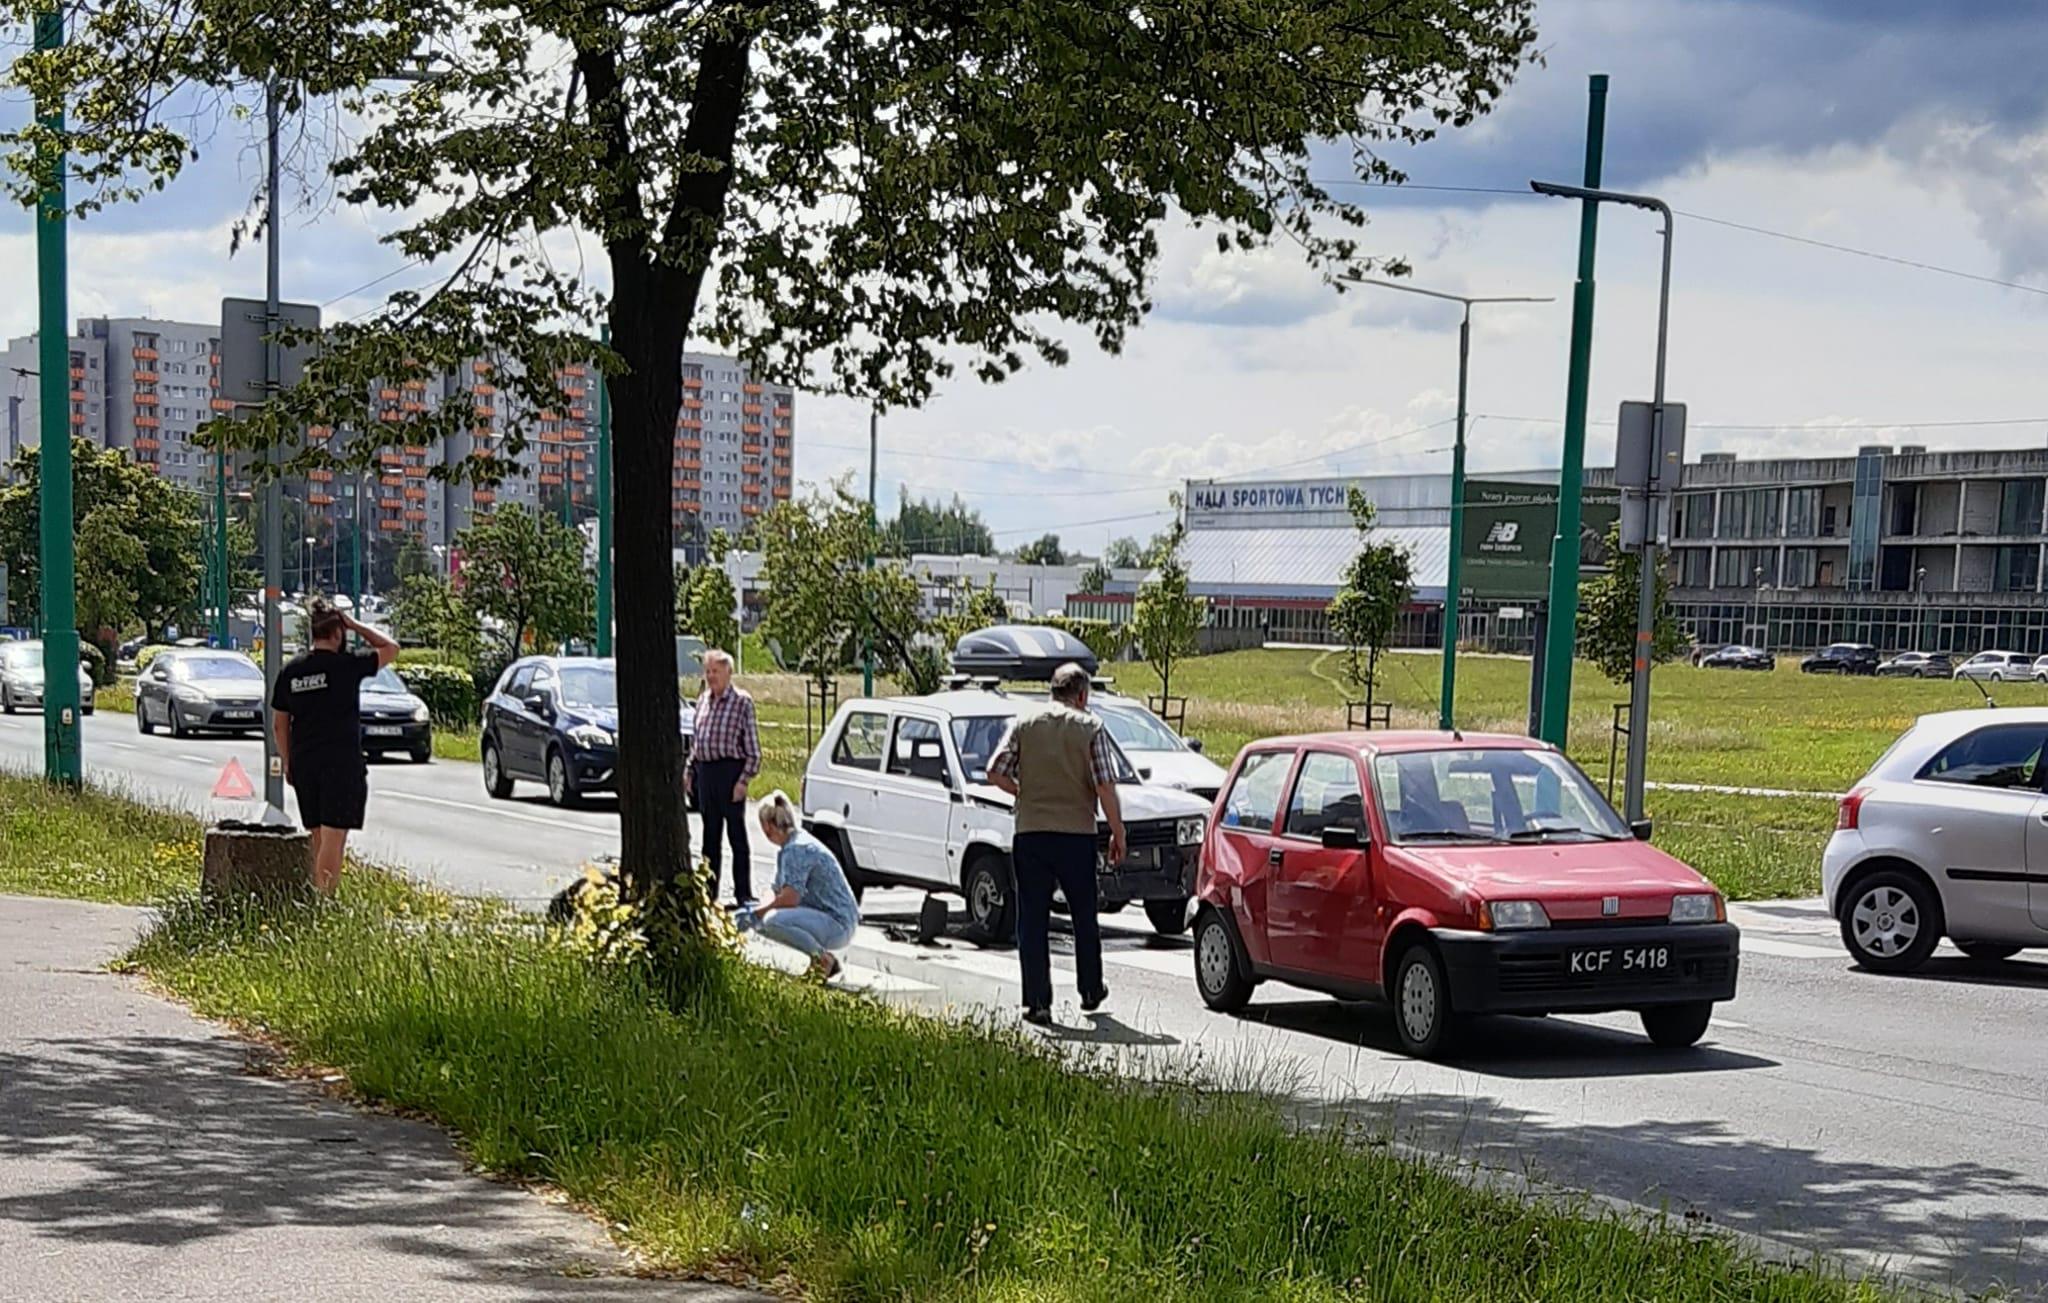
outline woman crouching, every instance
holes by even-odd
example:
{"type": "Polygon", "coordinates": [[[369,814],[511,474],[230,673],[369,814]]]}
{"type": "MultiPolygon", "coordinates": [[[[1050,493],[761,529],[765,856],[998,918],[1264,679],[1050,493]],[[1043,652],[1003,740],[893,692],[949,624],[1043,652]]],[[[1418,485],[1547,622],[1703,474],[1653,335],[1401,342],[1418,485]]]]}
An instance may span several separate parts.
{"type": "Polygon", "coordinates": [[[859,919],[858,907],[841,865],[831,851],[801,826],[795,809],[784,792],[775,791],[758,805],[758,822],[765,836],[778,848],[773,895],[754,912],[759,932],[812,958],[811,973],[825,980],[837,976],[842,965],[833,952],[844,949],[853,940],[859,919]]]}

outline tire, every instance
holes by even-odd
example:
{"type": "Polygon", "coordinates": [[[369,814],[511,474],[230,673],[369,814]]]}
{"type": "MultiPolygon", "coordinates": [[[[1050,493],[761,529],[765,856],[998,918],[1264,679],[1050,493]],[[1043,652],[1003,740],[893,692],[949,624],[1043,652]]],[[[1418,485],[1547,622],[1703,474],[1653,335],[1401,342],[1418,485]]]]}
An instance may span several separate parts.
{"type": "Polygon", "coordinates": [[[986,939],[1009,942],[1015,939],[1015,901],[1012,878],[1007,858],[993,853],[984,852],[972,859],[967,867],[962,884],[970,926],[986,939]]]}
{"type": "Polygon", "coordinates": [[[514,790],[514,781],[503,772],[500,748],[493,740],[486,738],[481,746],[481,765],[485,789],[490,798],[498,800],[510,799],[514,790]]]}
{"type": "Polygon", "coordinates": [[[1858,966],[1879,973],[1905,973],[1917,968],[1928,958],[1941,938],[1944,927],[1940,904],[1931,886],[1916,873],[1887,868],[1859,880],[1852,891],[1844,894],[1838,913],[1844,945],[1858,966]]]}
{"type": "Polygon", "coordinates": [[[413,764],[425,764],[431,762],[432,754],[430,748],[419,748],[409,751],[409,758],[413,764]]]}
{"type": "Polygon", "coordinates": [[[570,775],[565,757],[559,749],[551,749],[548,753],[546,764],[547,785],[550,802],[558,808],[571,808],[580,804],[580,796],[570,775]]]}
{"type": "Polygon", "coordinates": [[[1639,1013],[1646,1035],[1660,1049],[1675,1050],[1688,1048],[1696,1044],[1705,1033],[1711,1020],[1713,1005],[1712,1001],[1690,1001],[1641,1009],[1639,1013]]]}
{"type": "Polygon", "coordinates": [[[1432,1058],[1444,1053],[1455,1040],[1457,1014],[1452,1008],[1447,978],[1440,960],[1430,944],[1419,941],[1405,949],[1396,962],[1390,994],[1396,1033],[1404,1052],[1418,1058],[1432,1058]]]}
{"type": "Polygon", "coordinates": [[[1246,1007],[1256,983],[1245,973],[1230,925],[1214,906],[1204,906],[1194,925],[1195,973],[1198,992],[1207,1007],[1217,1012],[1234,1013],[1246,1007]]]}
{"type": "Polygon", "coordinates": [[[1982,963],[1992,963],[2004,961],[2019,952],[2022,947],[2008,944],[1976,941],[1959,941],[1955,943],[1965,956],[1974,961],[1982,963]]]}
{"type": "Polygon", "coordinates": [[[148,721],[147,705],[145,700],[138,698],[136,702],[135,717],[138,733],[148,737],[154,733],[154,727],[148,721]]]}
{"type": "Polygon", "coordinates": [[[2001,683],[2004,681],[2002,672],[1998,671],[1993,671],[1989,676],[1990,681],[1994,683],[2001,683]]]}
{"type": "Polygon", "coordinates": [[[1157,934],[1163,936],[1179,936],[1187,930],[1186,902],[1181,900],[1149,900],[1144,903],[1145,912],[1157,934]]]}
{"type": "Polygon", "coordinates": [[[0,713],[10,716],[18,714],[18,709],[13,700],[10,692],[0,687],[0,713]]]}
{"type": "Polygon", "coordinates": [[[174,704],[167,703],[166,710],[168,730],[172,738],[182,740],[189,736],[189,732],[180,720],[174,704]]]}

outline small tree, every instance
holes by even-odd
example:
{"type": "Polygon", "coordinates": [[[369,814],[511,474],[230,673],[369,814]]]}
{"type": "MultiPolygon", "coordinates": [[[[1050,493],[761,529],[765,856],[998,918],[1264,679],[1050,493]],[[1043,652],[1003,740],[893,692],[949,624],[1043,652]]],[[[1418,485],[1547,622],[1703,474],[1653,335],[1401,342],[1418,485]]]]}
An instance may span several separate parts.
{"type": "Polygon", "coordinates": [[[1363,699],[1369,721],[1377,683],[1377,666],[1382,651],[1391,643],[1401,609],[1410,601],[1413,591],[1411,561],[1406,551],[1390,541],[1374,542],[1371,536],[1376,514],[1374,505],[1355,487],[1350,490],[1348,504],[1360,542],[1359,551],[1347,566],[1343,581],[1328,609],[1328,621],[1343,645],[1342,663],[1345,686],[1355,699],[1363,699]]]}
{"type": "Polygon", "coordinates": [[[434,574],[434,569],[423,539],[419,534],[407,533],[401,541],[396,555],[395,576],[401,588],[405,579],[434,574]]]}
{"type": "Polygon", "coordinates": [[[455,544],[464,557],[459,589],[465,602],[484,624],[495,624],[506,654],[520,656],[530,636],[536,646],[554,646],[572,638],[589,636],[594,599],[593,583],[585,570],[582,536],[559,522],[518,507],[504,507],[459,533],[455,544]]]}
{"type": "Polygon", "coordinates": [[[431,575],[416,575],[404,580],[391,617],[396,631],[403,640],[439,649],[450,663],[466,667],[474,666],[482,647],[477,614],[447,578],[431,575]]]}
{"type": "Polygon", "coordinates": [[[815,684],[820,697],[831,693],[834,675],[849,665],[862,641],[871,640],[884,671],[906,664],[922,624],[918,614],[919,591],[915,580],[895,562],[868,563],[879,539],[865,503],[854,498],[841,483],[833,491],[778,505],[761,518],[762,584],[766,597],[762,631],[780,644],[786,657],[815,684]]]}
{"type": "Polygon", "coordinates": [[[1097,560],[1083,571],[1079,579],[1079,591],[1085,595],[1100,595],[1104,593],[1112,576],[1110,566],[1104,560],[1097,560]]]}
{"type": "Polygon", "coordinates": [[[701,639],[709,646],[737,653],[740,636],[740,627],[736,612],[737,594],[729,577],[720,565],[708,564],[697,568],[688,581],[688,632],[701,639]]]}
{"type": "Polygon", "coordinates": [[[1171,691],[1171,676],[1175,665],[1198,650],[1200,631],[1206,621],[1206,602],[1189,594],[1189,577],[1179,554],[1185,527],[1177,521],[1163,541],[1155,573],[1144,582],[1136,597],[1129,633],[1161,681],[1159,714],[1167,716],[1174,701],[1171,691]]]}
{"type": "Polygon", "coordinates": [[[1067,563],[1066,555],[1062,548],[1057,534],[1047,533],[1017,551],[1015,558],[1020,564],[1051,566],[1060,566],[1067,563]]]}
{"type": "MultiPolygon", "coordinates": [[[[1592,662],[1608,680],[1619,685],[1632,680],[1639,599],[1640,552],[1620,547],[1618,524],[1610,526],[1606,536],[1606,549],[1611,559],[1608,571],[1581,583],[1577,654],[1592,662]]],[[[1659,664],[1679,657],[1688,640],[1668,600],[1669,580],[1664,564],[1665,552],[1658,551],[1655,578],[1652,661],[1659,664]]]]}
{"type": "Polygon", "coordinates": [[[1124,536],[1112,540],[1105,550],[1101,563],[1112,569],[1132,569],[1141,567],[1146,559],[1144,549],[1134,537],[1124,536]]]}

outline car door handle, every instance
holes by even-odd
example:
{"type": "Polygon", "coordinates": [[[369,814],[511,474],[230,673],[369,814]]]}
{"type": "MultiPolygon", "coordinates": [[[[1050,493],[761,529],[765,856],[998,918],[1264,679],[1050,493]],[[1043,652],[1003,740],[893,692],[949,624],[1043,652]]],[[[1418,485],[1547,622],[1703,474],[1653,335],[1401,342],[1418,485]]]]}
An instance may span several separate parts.
{"type": "Polygon", "coordinates": [[[1284,858],[1284,851],[1279,848],[1274,848],[1269,851],[1268,861],[1271,866],[1278,867],[1282,865],[1284,858]]]}

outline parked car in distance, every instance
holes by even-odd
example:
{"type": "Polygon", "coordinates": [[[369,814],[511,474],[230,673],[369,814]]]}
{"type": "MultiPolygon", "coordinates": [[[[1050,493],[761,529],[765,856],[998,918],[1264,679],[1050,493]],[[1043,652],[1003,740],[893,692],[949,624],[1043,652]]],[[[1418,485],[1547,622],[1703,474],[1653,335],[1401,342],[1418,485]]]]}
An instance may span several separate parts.
{"type": "Polygon", "coordinates": [[[362,684],[359,696],[359,716],[363,751],[366,757],[379,757],[394,752],[405,752],[414,764],[428,763],[432,755],[432,728],[429,710],[425,702],[408,688],[393,669],[387,666],[362,684]]]}
{"type": "Polygon", "coordinates": [[[1894,743],[1840,801],[1836,828],[1823,854],[1823,894],[1851,957],[1862,968],[1889,973],[1909,972],[1926,961],[1944,936],[1975,961],[2000,961],[2022,948],[2048,946],[2048,798],[2044,791],[2043,751],[2048,747],[2048,708],[1976,709],[1924,715],[1894,743]]]}
{"type": "Polygon", "coordinates": [[[1648,844],[1649,825],[1627,826],[1579,769],[1549,745],[1525,737],[1417,731],[1310,735],[1253,742],[1237,757],[1203,850],[1194,923],[1197,991],[1212,1010],[1238,1010],[1261,981],[1276,980],[1345,997],[1386,999],[1403,1049],[1423,1057],[1443,1051],[1467,1014],[1636,1011],[1658,1047],[1688,1047],[1705,1034],[1715,1003],[1734,997],[1740,939],[1714,886],[1685,864],[1648,844]]]}
{"type": "Polygon", "coordinates": [[[1880,677],[1950,678],[1954,671],[1953,659],[1948,652],[1906,651],[1881,662],[1875,671],[1880,677]]]}
{"type": "Polygon", "coordinates": [[[1803,673],[1832,673],[1850,675],[1874,675],[1878,670],[1879,656],[1875,646],[1868,644],[1834,643],[1803,659],[1799,666],[1803,673]]]}
{"type": "Polygon", "coordinates": [[[2036,681],[2048,681],[2048,655],[2043,655],[2035,659],[2033,676],[2036,681]]]}
{"type": "MultiPolygon", "coordinates": [[[[1012,798],[987,782],[987,765],[1016,715],[1034,703],[996,690],[970,689],[917,697],[853,700],[842,705],[808,761],[799,798],[805,825],[835,852],[857,892],[869,885],[903,885],[964,896],[970,923],[983,936],[1008,940],[1014,933],[1014,893],[1010,855],[1014,823],[1012,798]]],[[[1155,929],[1164,935],[1182,932],[1210,805],[1186,791],[1144,782],[1119,750],[1119,795],[1128,839],[1122,863],[1098,862],[1098,895],[1105,908],[1140,901],[1155,929]]],[[[1099,827],[1098,844],[1107,851],[1107,824],[1099,827]]]]}
{"type": "Polygon", "coordinates": [[[544,782],[553,805],[573,806],[585,795],[615,790],[618,775],[616,670],[611,659],[530,655],[509,665],[483,706],[480,730],[480,760],[486,792],[495,799],[509,799],[519,779],[544,782]]]}
{"type": "Polygon", "coordinates": [[[265,683],[263,671],[248,657],[237,652],[170,648],[158,653],[135,683],[135,718],[138,732],[150,736],[161,726],[179,739],[195,732],[253,733],[264,729],[265,683]]]}
{"type": "Polygon", "coordinates": [[[1738,644],[1730,644],[1703,656],[1699,662],[1702,668],[1718,668],[1768,671],[1775,669],[1775,657],[1770,653],[1759,648],[1738,644]]]}
{"type": "MultiPolygon", "coordinates": [[[[23,640],[0,645],[0,713],[14,715],[25,709],[41,710],[44,701],[45,685],[43,646],[41,640],[23,640]]],[[[82,660],[78,673],[80,710],[83,715],[91,716],[95,709],[95,690],[90,673],[85,669],[82,660]]]]}
{"type": "Polygon", "coordinates": [[[1148,783],[1186,791],[1211,804],[1219,792],[1226,770],[1203,754],[1200,740],[1180,735],[1141,701],[1103,690],[1090,693],[1089,706],[1148,783]]]}
{"type": "Polygon", "coordinates": [[[1979,652],[1953,670],[1953,678],[1997,682],[2034,678],[2035,657],[2026,653],[1988,650],[1979,652]]]}

